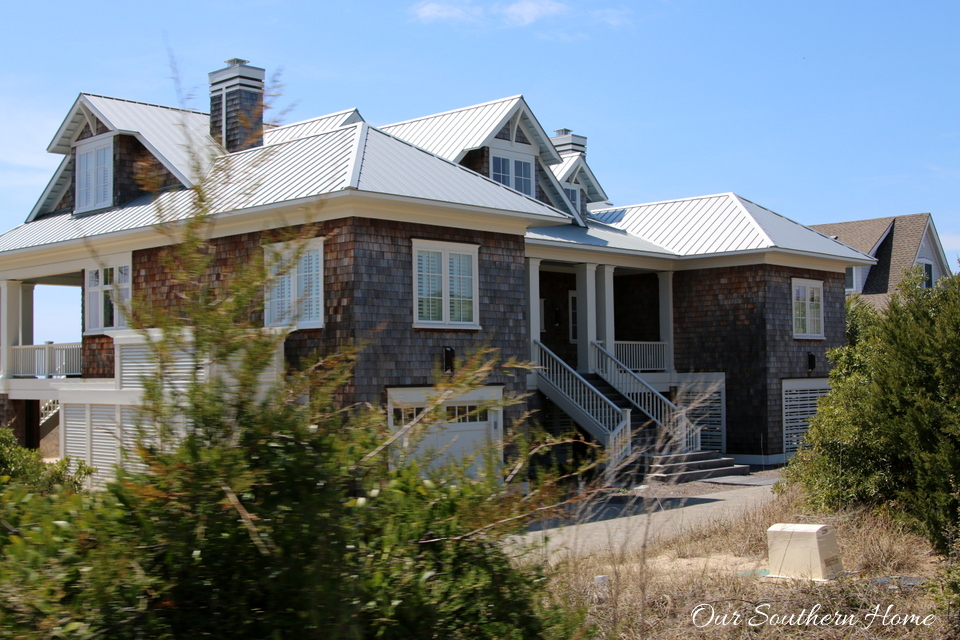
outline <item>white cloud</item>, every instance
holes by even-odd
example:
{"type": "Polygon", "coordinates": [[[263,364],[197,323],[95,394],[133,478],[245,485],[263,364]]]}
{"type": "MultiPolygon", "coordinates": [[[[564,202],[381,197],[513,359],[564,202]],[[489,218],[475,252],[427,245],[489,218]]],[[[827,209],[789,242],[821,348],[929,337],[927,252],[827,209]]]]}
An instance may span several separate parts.
{"type": "Polygon", "coordinates": [[[616,9],[610,8],[597,10],[591,12],[591,14],[597,21],[605,23],[610,26],[615,27],[631,26],[632,22],[632,10],[625,8],[616,9]]]}
{"type": "Polygon", "coordinates": [[[511,4],[499,8],[499,10],[509,24],[520,26],[525,26],[537,21],[542,18],[560,13],[568,9],[565,4],[551,0],[520,0],[511,4]]]}
{"type": "Polygon", "coordinates": [[[417,19],[423,22],[447,21],[462,22],[475,21],[483,18],[483,8],[475,7],[467,3],[449,3],[425,1],[414,4],[411,9],[417,19]]]}

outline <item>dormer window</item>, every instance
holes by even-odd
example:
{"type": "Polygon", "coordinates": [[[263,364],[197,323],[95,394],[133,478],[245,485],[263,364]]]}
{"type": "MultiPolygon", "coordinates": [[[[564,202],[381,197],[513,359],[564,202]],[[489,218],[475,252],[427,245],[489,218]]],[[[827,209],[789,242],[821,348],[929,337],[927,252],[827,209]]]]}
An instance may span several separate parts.
{"type": "Polygon", "coordinates": [[[533,195],[533,164],[529,161],[496,156],[492,156],[491,175],[492,179],[527,195],[533,195]]]}
{"type": "Polygon", "coordinates": [[[575,211],[579,210],[578,199],[579,190],[575,188],[570,188],[564,187],[564,191],[573,206],[575,211]]]}
{"type": "Polygon", "coordinates": [[[112,206],[113,179],[113,139],[111,138],[85,141],[76,146],[76,189],[75,210],[77,213],[112,206]]]}

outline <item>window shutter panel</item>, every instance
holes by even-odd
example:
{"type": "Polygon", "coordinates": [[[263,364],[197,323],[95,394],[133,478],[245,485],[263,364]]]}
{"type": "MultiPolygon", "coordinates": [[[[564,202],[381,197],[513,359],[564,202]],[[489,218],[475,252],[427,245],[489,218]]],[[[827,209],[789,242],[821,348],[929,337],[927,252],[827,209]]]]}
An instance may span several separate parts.
{"type": "Polygon", "coordinates": [[[96,185],[95,204],[98,206],[108,206],[112,204],[110,194],[111,187],[112,161],[111,146],[107,146],[96,149],[96,174],[95,179],[96,185]]]}
{"type": "Polygon", "coordinates": [[[322,319],[322,259],[320,247],[315,247],[305,251],[297,266],[297,291],[299,310],[298,322],[311,323],[319,323],[322,319]]]}
{"type": "Polygon", "coordinates": [[[282,276],[278,276],[268,292],[266,304],[266,325],[281,325],[289,323],[291,319],[292,277],[289,273],[282,276]]]}
{"type": "Polygon", "coordinates": [[[93,170],[92,163],[94,151],[89,151],[82,153],[77,153],[76,194],[76,208],[81,209],[86,208],[92,205],[93,193],[93,170]]]}

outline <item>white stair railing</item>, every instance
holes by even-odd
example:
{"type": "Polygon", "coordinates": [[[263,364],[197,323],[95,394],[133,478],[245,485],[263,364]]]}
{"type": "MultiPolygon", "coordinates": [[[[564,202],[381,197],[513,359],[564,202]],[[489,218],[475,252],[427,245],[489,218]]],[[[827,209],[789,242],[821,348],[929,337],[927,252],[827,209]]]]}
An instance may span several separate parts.
{"type": "Polygon", "coordinates": [[[55,400],[46,400],[41,404],[40,417],[40,424],[42,425],[51,417],[58,412],[60,408],[59,401],[54,399],[55,400]]]}
{"type": "Polygon", "coordinates": [[[534,341],[534,358],[539,367],[537,371],[538,387],[542,392],[596,438],[607,447],[609,458],[607,469],[609,479],[615,470],[631,453],[630,409],[621,409],[540,342],[534,341]]]}
{"type": "Polygon", "coordinates": [[[700,449],[699,429],[689,420],[684,412],[596,342],[591,344],[591,355],[598,374],[617,391],[646,413],[662,429],[671,435],[678,447],[685,451],[696,451],[700,449]]]}

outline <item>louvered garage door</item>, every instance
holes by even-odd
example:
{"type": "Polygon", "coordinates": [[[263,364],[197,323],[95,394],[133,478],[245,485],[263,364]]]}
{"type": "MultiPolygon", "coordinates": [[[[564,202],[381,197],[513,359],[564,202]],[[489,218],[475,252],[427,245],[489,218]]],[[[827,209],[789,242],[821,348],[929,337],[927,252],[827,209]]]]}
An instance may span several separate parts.
{"type": "Polygon", "coordinates": [[[817,401],[829,392],[828,379],[796,379],[790,380],[784,379],[783,384],[782,396],[784,439],[784,454],[787,459],[799,450],[809,426],[810,419],[817,413],[817,401]]]}

